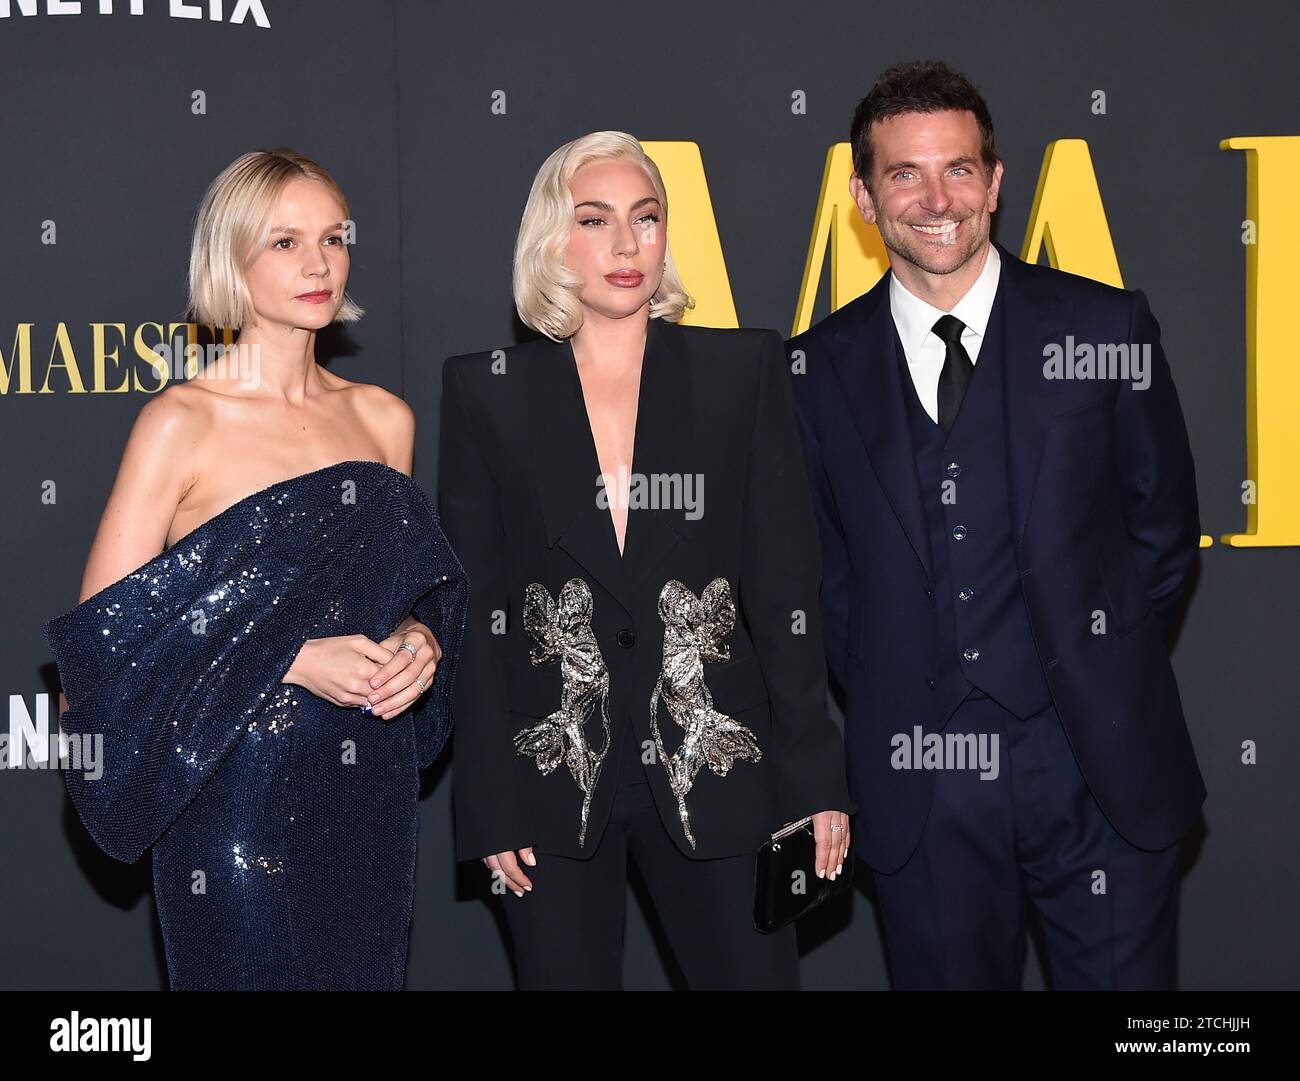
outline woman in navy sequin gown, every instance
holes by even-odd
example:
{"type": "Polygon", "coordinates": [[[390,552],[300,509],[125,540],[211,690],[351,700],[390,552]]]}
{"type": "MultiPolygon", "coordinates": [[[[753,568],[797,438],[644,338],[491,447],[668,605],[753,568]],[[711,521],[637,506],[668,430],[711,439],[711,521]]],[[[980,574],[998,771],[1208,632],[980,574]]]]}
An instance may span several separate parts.
{"type": "Polygon", "coordinates": [[[174,989],[401,989],[414,884],[419,771],[438,755],[451,728],[450,693],[463,627],[467,582],[433,509],[410,476],[414,423],[406,403],[379,388],[344,380],[315,363],[316,331],[361,313],[347,295],[347,202],[319,165],[288,150],[245,154],[213,181],[197,217],[191,266],[191,305],[197,322],[240,329],[237,349],[150,400],[135,423],[90,554],[77,607],[45,626],[69,704],[60,725],[71,739],[101,741],[102,776],[70,769],[65,774],[72,801],[95,841],[114,858],[132,862],[150,850],[170,981],[174,989]]]}

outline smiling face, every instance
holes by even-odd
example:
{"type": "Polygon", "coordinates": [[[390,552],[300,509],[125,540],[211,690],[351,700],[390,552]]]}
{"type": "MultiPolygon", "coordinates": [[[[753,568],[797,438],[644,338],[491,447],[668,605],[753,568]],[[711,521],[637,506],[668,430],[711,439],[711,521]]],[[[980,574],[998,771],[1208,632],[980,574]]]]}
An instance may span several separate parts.
{"type": "Polygon", "coordinates": [[[990,174],[981,157],[981,135],[974,115],[966,111],[947,110],[933,113],[903,113],[871,124],[873,159],[871,189],[854,173],[850,189],[866,222],[876,224],[896,270],[905,278],[911,268],[928,275],[950,275],[969,267],[979,268],[988,242],[1003,170],[999,161],[990,174]]]}
{"type": "Polygon", "coordinates": [[[344,208],[325,184],[300,177],[286,185],[273,211],[271,232],[264,247],[254,254],[245,274],[255,313],[254,325],[318,330],[333,322],[342,306],[349,268],[349,253],[344,237],[344,208]]]}
{"type": "Polygon", "coordinates": [[[647,305],[659,287],[666,257],[666,214],[650,178],[644,170],[629,161],[609,160],[587,163],[575,173],[569,184],[574,204],[574,218],[563,263],[584,280],[578,296],[587,311],[610,319],[624,318],[647,305]]]}

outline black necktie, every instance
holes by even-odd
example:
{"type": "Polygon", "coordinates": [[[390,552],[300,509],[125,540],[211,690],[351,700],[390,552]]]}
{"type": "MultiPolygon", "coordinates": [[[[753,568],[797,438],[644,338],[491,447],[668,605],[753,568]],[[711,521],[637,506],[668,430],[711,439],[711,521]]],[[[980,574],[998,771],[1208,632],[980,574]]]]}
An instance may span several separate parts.
{"type": "Polygon", "coordinates": [[[935,322],[933,332],[945,343],[946,355],[938,383],[937,408],[939,425],[947,434],[955,420],[973,372],[973,364],[961,342],[961,335],[966,328],[962,321],[947,313],[935,322]]]}

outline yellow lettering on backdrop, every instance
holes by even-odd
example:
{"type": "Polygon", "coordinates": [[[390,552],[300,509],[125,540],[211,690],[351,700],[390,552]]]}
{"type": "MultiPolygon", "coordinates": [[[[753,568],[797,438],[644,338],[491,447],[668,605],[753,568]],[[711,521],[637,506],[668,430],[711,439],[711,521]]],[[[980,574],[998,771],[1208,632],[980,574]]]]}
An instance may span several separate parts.
{"type": "Polygon", "coordinates": [[[133,343],[135,355],[152,369],[158,380],[158,385],[153,388],[146,388],[140,381],[138,372],[133,371],[133,390],[155,393],[163,388],[169,380],[170,369],[164,356],[153,347],[146,345],[144,334],[146,329],[157,331],[157,341],[155,345],[161,344],[163,340],[163,326],[159,323],[146,322],[137,326],[134,334],[133,343]]]}
{"type": "Polygon", "coordinates": [[[0,394],[8,394],[12,372],[17,368],[18,380],[18,394],[32,394],[31,365],[31,331],[34,323],[21,323],[16,325],[10,357],[7,361],[0,350],[0,394]]]}
{"type": "Polygon", "coordinates": [[[661,170],[666,191],[670,193],[669,234],[675,264],[696,305],[681,320],[683,325],[735,328],[739,325],[701,155],[697,143],[684,141],[642,142],[643,148],[661,170]]]}
{"type": "Polygon", "coordinates": [[[54,393],[49,386],[50,375],[56,369],[63,369],[69,384],[68,393],[86,393],[85,386],[80,374],[71,340],[65,323],[61,321],[57,324],[55,340],[52,345],[50,359],[47,365],[44,383],[39,393],[45,394],[54,393]]]}
{"type": "Polygon", "coordinates": [[[1050,142],[1046,148],[1021,255],[1024,262],[1037,263],[1042,246],[1046,244],[1050,266],[1120,288],[1124,287],[1087,141],[1080,139],[1063,139],[1050,142]]]}
{"type": "MultiPolygon", "coordinates": [[[[1028,261],[1035,261],[1044,242],[1052,265],[1122,288],[1122,281],[1087,143],[1080,139],[1055,140],[1046,150],[1022,255],[1028,261]]],[[[791,334],[802,333],[811,323],[828,244],[831,258],[830,308],[833,312],[868,291],[886,271],[890,262],[877,228],[864,222],[847,186],[853,170],[850,143],[832,145],[827,155],[791,334]]],[[[673,229],[674,254],[685,280],[701,283],[691,288],[704,311],[715,303],[733,319],[725,324],[696,312],[692,322],[704,325],[735,326],[733,302],[698,148],[694,143],[643,143],[660,166],[672,195],[673,218],[682,230],[673,229]],[[683,218],[700,220],[704,229],[703,239],[687,234],[698,246],[692,257],[706,277],[697,280],[695,268],[688,277],[685,256],[678,251],[679,239],[691,223],[683,218]],[[671,155],[676,158],[669,169],[664,163],[671,155]],[[719,298],[712,297],[713,288],[720,287],[719,298]]]]}
{"type": "Polygon", "coordinates": [[[804,332],[811,324],[828,243],[831,257],[830,308],[834,311],[867,292],[883,276],[889,265],[888,255],[877,228],[865,222],[849,191],[849,180],[853,172],[850,143],[834,144],[827,155],[802,282],[797,302],[792,336],[804,332]]]}
{"type": "Polygon", "coordinates": [[[1255,243],[1246,245],[1246,418],[1248,479],[1255,481],[1255,500],[1247,505],[1245,533],[1222,535],[1223,543],[1235,547],[1300,546],[1300,491],[1291,472],[1300,451],[1300,379],[1284,321],[1288,319],[1296,253],[1300,248],[1300,228],[1294,211],[1295,179],[1300,168],[1300,136],[1226,138],[1220,149],[1244,151],[1247,165],[1247,219],[1254,224],[1255,243]]]}
{"type": "Polygon", "coordinates": [[[120,364],[119,345],[125,342],[126,326],[122,323],[91,323],[93,350],[94,393],[127,393],[130,389],[130,377],[124,374],[119,385],[112,387],[107,386],[107,366],[110,361],[115,365],[120,364]],[[108,344],[106,331],[111,326],[122,338],[122,343],[114,344],[110,351],[108,344]]]}

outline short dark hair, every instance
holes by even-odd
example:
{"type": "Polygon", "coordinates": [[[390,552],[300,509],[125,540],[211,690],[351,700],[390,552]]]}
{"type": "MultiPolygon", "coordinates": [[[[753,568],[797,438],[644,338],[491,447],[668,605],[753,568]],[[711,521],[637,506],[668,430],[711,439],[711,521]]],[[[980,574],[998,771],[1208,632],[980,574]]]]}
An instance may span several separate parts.
{"type": "Polygon", "coordinates": [[[987,104],[977,88],[963,75],[941,61],[914,61],[893,66],[881,74],[872,89],[856,108],[852,122],[850,141],[855,172],[870,189],[874,159],[870,130],[873,123],[896,115],[954,110],[970,112],[974,115],[981,134],[981,157],[990,174],[999,160],[994,143],[993,123],[987,104]]]}

